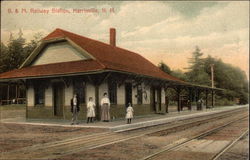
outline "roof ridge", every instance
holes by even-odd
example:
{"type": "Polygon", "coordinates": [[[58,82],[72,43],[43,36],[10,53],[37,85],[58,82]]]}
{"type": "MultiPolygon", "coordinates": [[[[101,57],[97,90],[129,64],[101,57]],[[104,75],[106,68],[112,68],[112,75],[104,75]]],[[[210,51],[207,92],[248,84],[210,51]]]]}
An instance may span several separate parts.
{"type": "MultiPolygon", "coordinates": [[[[123,61],[123,59],[118,60],[119,55],[120,56],[126,58],[132,57],[139,60],[140,58],[141,63],[145,63],[149,66],[148,67],[152,69],[152,72],[159,72],[153,74],[159,74],[159,76],[162,76],[168,79],[173,79],[179,81],[183,81],[178,78],[164,72],[156,65],[144,57],[140,54],[133,51],[116,46],[113,46],[107,43],[80,35],[60,28],[56,28],[56,30],[54,31],[46,37],[44,38],[51,39],[62,36],[64,36],[68,38],[73,41],[82,48],[89,52],[96,58],[96,62],[103,67],[103,69],[110,67],[108,64],[104,63],[107,59],[99,59],[103,57],[100,53],[102,52],[107,52],[107,53],[111,52],[112,54],[107,54],[111,56],[116,54],[115,59],[116,57],[115,61],[123,61]],[[93,51],[93,47],[95,48],[95,46],[98,46],[98,51],[94,49],[93,51]],[[94,51],[99,52],[99,54],[94,54],[90,52],[96,52],[94,51]],[[104,49],[106,50],[102,50],[102,48],[104,49]],[[113,51],[115,54],[112,53],[113,51]]],[[[137,62],[133,61],[133,65],[137,66],[137,62]]]]}
{"type": "Polygon", "coordinates": [[[58,28],[57,28],[53,31],[58,31],[63,34],[64,34],[62,29],[58,28]]]}
{"type": "MultiPolygon", "coordinates": [[[[87,39],[92,40],[96,42],[101,43],[110,47],[113,47],[115,49],[122,50],[128,52],[129,52],[138,56],[141,58],[142,58],[152,65],[152,66],[156,67],[158,71],[159,71],[163,74],[171,77],[178,80],[182,81],[182,80],[169,74],[164,72],[159,68],[152,63],[152,62],[145,58],[141,55],[138,53],[131,51],[127,49],[126,49],[116,46],[115,47],[109,44],[96,40],[90,38],[74,33],[61,29],[59,29],[63,32],[64,32],[75,35],[76,36],[82,37],[87,39]]],[[[107,66],[106,66],[102,63],[101,62],[99,59],[96,59],[99,64],[100,64],[105,68],[107,68],[107,66]]],[[[69,38],[71,38],[67,36],[67,35],[65,36],[69,38]]]]}
{"type": "MultiPolygon", "coordinates": [[[[42,39],[42,40],[46,40],[55,38],[53,34],[58,33],[59,33],[61,37],[61,34],[64,38],[65,36],[65,35],[62,31],[62,29],[58,28],[57,28],[51,32],[46,36],[43,38],[42,39]],[[53,35],[53,37],[52,38],[49,36],[53,35]]],[[[58,36],[58,35],[57,34],[57,36],[58,36]]]]}
{"type": "Polygon", "coordinates": [[[77,36],[91,40],[96,42],[101,43],[104,45],[106,45],[113,48],[118,49],[132,53],[137,55],[138,56],[139,56],[145,59],[149,62],[154,65],[153,63],[148,60],[138,53],[135,52],[127,49],[122,48],[118,46],[113,46],[107,43],[97,40],[81,35],[65,30],[60,28],[56,28],[52,33],[57,30],[61,33],[66,37],[70,38],[69,36],[65,35],[65,31],[67,35],[68,34],[71,34],[75,36],[77,36]]]}
{"type": "Polygon", "coordinates": [[[63,32],[63,36],[64,34],[67,38],[69,36],[65,35],[65,31],[67,35],[68,34],[71,34],[75,36],[77,36],[91,40],[102,43],[106,45],[110,45],[108,43],[102,42],[88,37],[77,34],[66,30],[60,29],[62,28],[58,28],[55,30],[59,30],[62,34],[63,32]]]}
{"type": "MultiPolygon", "coordinates": [[[[77,34],[71,32],[65,31],[61,29],[59,29],[61,33],[62,32],[67,32],[76,36],[85,37],[83,38],[89,39],[95,41],[97,40],[95,40],[91,39],[77,34]]],[[[95,57],[97,59],[95,59],[102,67],[103,65],[103,69],[107,68],[107,66],[106,66],[102,63],[101,63],[99,59],[95,57]]],[[[64,34],[66,37],[73,41],[75,40],[70,39],[72,38],[64,34]]],[[[93,54],[92,56],[94,56],[93,54]]],[[[98,42],[99,41],[97,41],[97,42],[98,42]]]]}
{"type": "Polygon", "coordinates": [[[67,35],[67,33],[72,34],[76,36],[82,37],[96,42],[101,43],[110,47],[122,50],[133,53],[139,56],[144,58],[145,59],[147,59],[140,55],[140,54],[130,50],[122,48],[118,46],[113,46],[107,43],[97,40],[91,38],[81,35],[68,31],[60,28],[55,29],[58,30],[62,33],[63,33],[64,36],[68,37],[69,39],[69,37],[62,32],[66,32],[67,35]]]}

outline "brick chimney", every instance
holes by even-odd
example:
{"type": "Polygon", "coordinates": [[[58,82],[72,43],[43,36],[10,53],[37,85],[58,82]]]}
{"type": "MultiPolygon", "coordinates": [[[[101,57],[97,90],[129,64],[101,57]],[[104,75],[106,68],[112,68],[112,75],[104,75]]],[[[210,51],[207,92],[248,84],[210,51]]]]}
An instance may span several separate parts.
{"type": "Polygon", "coordinates": [[[110,45],[115,47],[116,45],[116,29],[114,28],[110,28],[110,45]]]}

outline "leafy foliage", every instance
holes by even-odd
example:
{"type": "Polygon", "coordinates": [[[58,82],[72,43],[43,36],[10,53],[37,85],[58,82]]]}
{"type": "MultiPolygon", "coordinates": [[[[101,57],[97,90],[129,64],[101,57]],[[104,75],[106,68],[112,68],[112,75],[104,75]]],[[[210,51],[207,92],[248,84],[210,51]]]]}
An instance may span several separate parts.
{"type": "Polygon", "coordinates": [[[224,63],[221,59],[217,59],[210,57],[212,56],[208,56],[205,60],[205,67],[206,65],[205,71],[210,75],[211,75],[211,71],[209,67],[210,64],[214,64],[214,77],[215,85],[217,88],[221,88],[226,89],[223,93],[218,93],[222,98],[226,98],[229,100],[233,100],[237,97],[240,101],[239,103],[243,104],[248,103],[248,83],[247,77],[244,71],[243,72],[240,68],[224,63]]]}
{"type": "Polygon", "coordinates": [[[5,64],[6,59],[8,55],[8,50],[7,46],[6,46],[2,43],[1,42],[1,46],[0,61],[0,72],[7,71],[7,67],[8,67],[6,62],[5,64]]]}
{"type": "Polygon", "coordinates": [[[182,71],[178,69],[179,70],[171,70],[169,66],[163,62],[160,62],[158,65],[159,68],[166,73],[173,76],[178,78],[182,80],[186,80],[187,79],[185,73],[184,75],[184,71],[183,73],[182,71]]]}
{"type": "Polygon", "coordinates": [[[211,84],[210,79],[209,73],[205,72],[205,68],[206,68],[204,63],[204,59],[202,58],[203,54],[199,48],[200,47],[196,47],[195,51],[192,54],[192,58],[189,59],[190,67],[188,69],[190,70],[186,73],[187,79],[188,81],[196,84],[205,85],[209,85],[211,84]]]}
{"type": "Polygon", "coordinates": [[[205,58],[202,58],[203,54],[199,48],[200,47],[196,47],[194,52],[193,51],[192,56],[189,60],[190,65],[187,72],[185,73],[180,70],[171,71],[171,70],[167,65],[162,62],[160,68],[165,72],[183,80],[193,83],[203,85],[211,86],[211,64],[215,65],[214,66],[214,81],[215,87],[225,89],[223,92],[218,92],[216,96],[220,104],[227,105],[232,104],[237,98],[240,104],[247,104],[248,102],[249,91],[248,90],[249,83],[246,75],[244,71],[237,67],[225,63],[220,59],[216,59],[209,55],[205,58]]]}
{"type": "Polygon", "coordinates": [[[173,76],[185,81],[187,81],[187,77],[185,73],[179,69],[175,70],[173,70],[171,74],[173,76]]]}
{"type": "Polygon", "coordinates": [[[22,33],[19,32],[19,36],[18,38],[14,38],[11,33],[10,38],[8,43],[6,46],[5,44],[1,42],[1,46],[0,63],[0,73],[15,69],[19,68],[20,66],[24,61],[37,46],[42,36],[42,34],[40,33],[35,34],[34,38],[28,43],[26,43],[26,40],[22,37],[22,33]]]}
{"type": "Polygon", "coordinates": [[[173,73],[172,72],[169,66],[163,62],[160,62],[158,65],[159,68],[163,71],[169,74],[173,73]]]}

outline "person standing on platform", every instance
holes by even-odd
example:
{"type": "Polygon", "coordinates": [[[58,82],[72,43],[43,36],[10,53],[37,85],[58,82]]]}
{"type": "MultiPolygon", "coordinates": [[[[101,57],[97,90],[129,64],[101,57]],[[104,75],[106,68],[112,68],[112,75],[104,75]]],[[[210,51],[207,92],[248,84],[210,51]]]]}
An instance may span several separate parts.
{"type": "Polygon", "coordinates": [[[134,111],[131,105],[131,103],[128,103],[128,106],[126,110],[127,113],[126,114],[127,124],[131,124],[131,120],[133,117],[134,111]]]}
{"type": "Polygon", "coordinates": [[[78,117],[78,113],[80,110],[79,104],[79,100],[77,96],[77,94],[74,94],[73,98],[71,100],[71,107],[72,117],[72,121],[71,125],[76,124],[78,124],[78,119],[77,121],[78,117]]]}
{"type": "Polygon", "coordinates": [[[103,95],[103,98],[101,100],[101,120],[105,122],[109,122],[110,118],[110,111],[109,113],[110,107],[110,101],[108,97],[106,91],[103,95]]]}
{"type": "Polygon", "coordinates": [[[203,105],[203,101],[201,97],[200,100],[199,98],[197,105],[198,103],[198,107],[197,110],[202,110],[203,105]]]}
{"type": "Polygon", "coordinates": [[[203,99],[201,97],[200,102],[200,110],[204,109],[203,108],[203,99]]]}
{"type": "Polygon", "coordinates": [[[92,122],[93,122],[95,115],[95,106],[96,106],[94,102],[93,103],[93,98],[91,97],[89,97],[89,102],[87,104],[87,123],[92,122]]]}

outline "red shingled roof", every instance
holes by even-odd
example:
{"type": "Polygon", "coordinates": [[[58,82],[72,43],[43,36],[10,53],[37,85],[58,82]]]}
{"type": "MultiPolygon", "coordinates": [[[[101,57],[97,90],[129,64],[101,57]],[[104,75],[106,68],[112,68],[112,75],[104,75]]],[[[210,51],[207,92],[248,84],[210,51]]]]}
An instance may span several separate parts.
{"type": "Polygon", "coordinates": [[[28,67],[20,68],[22,69],[17,69],[7,72],[0,74],[0,78],[4,79],[8,78],[9,79],[15,78],[34,77],[48,76],[55,75],[60,75],[78,73],[87,72],[103,70],[103,66],[98,62],[95,60],[80,60],[82,61],[77,61],[67,62],[57,63],[42,65],[37,65],[28,67]]]}
{"type": "Polygon", "coordinates": [[[6,78],[27,77],[60,74],[65,74],[77,72],[87,72],[93,70],[107,69],[111,70],[122,71],[150,76],[152,77],[183,82],[183,81],[177,78],[167,74],[159,69],[159,68],[146,59],[140,55],[136,53],[117,47],[115,47],[105,43],[88,38],[60,29],[56,29],[56,30],[49,34],[42,40],[49,40],[57,38],[63,38],[67,37],[68,38],[90,54],[97,59],[96,61],[92,60],[92,61],[65,62],[63,63],[51,64],[43,65],[28,67],[0,74],[0,78],[6,78]],[[63,64],[64,65],[68,65],[68,69],[64,70],[59,66],[63,64]]]}

